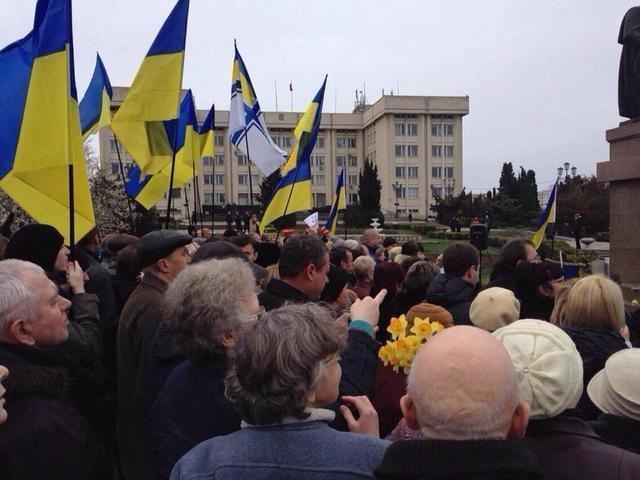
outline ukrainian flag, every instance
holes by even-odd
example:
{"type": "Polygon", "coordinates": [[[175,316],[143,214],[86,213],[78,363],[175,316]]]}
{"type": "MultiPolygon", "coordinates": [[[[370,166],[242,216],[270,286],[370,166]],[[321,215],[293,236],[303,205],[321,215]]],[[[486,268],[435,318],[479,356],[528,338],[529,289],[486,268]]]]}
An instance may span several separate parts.
{"type": "Polygon", "coordinates": [[[79,106],[81,128],[83,139],[85,139],[100,128],[111,124],[111,111],[112,88],[104,65],[98,53],[97,55],[96,64],[92,78],[88,88],[79,106]]]}
{"type": "Polygon", "coordinates": [[[153,174],[158,172],[171,162],[173,154],[174,137],[168,136],[164,121],[177,118],[181,91],[189,4],[189,0],[179,0],[162,27],[143,62],[123,102],[112,119],[112,129],[144,174],[153,174]]]}
{"type": "Polygon", "coordinates": [[[532,243],[534,244],[534,248],[538,249],[544,239],[546,228],[549,223],[556,223],[556,206],[558,181],[556,180],[547,203],[546,207],[539,216],[537,224],[539,229],[534,234],[532,238],[532,243]]]}
{"type": "Polygon", "coordinates": [[[200,144],[200,156],[213,156],[215,148],[214,141],[215,117],[215,105],[212,106],[199,130],[200,144]]]}
{"type": "MultiPolygon", "coordinates": [[[[163,122],[163,127],[167,135],[171,138],[176,138],[176,149],[173,188],[179,188],[193,178],[194,171],[200,172],[200,149],[195,112],[191,90],[188,90],[180,106],[180,119],[163,122]]],[[[125,187],[126,193],[145,208],[149,209],[161,199],[169,189],[172,165],[171,161],[155,174],[144,175],[139,167],[135,166],[129,170],[125,187]]]]}
{"type": "Polygon", "coordinates": [[[338,211],[346,208],[345,192],[344,175],[344,168],[338,177],[336,188],[336,196],[330,212],[325,225],[325,229],[329,231],[330,235],[334,235],[336,230],[338,211]]]}
{"type": "Polygon", "coordinates": [[[0,187],[36,221],[54,226],[69,242],[71,238],[69,189],[70,165],[73,165],[74,217],[74,239],[82,238],[95,224],[82,145],[75,80],[71,0],[38,0],[33,29],[26,37],[0,50],[0,187]]]}
{"type": "Polygon", "coordinates": [[[282,170],[282,177],[276,188],[275,192],[264,214],[260,225],[262,230],[277,219],[289,213],[308,210],[312,209],[311,178],[310,157],[316,142],[321,119],[323,101],[326,83],[326,76],[322,86],[300,120],[294,131],[295,137],[297,141],[287,162],[282,170]]]}
{"type": "Polygon", "coordinates": [[[259,105],[258,100],[246,67],[234,41],[235,54],[232,72],[232,83],[229,124],[229,140],[258,167],[266,177],[281,166],[286,157],[287,153],[279,148],[273,141],[270,136],[259,105]]]}

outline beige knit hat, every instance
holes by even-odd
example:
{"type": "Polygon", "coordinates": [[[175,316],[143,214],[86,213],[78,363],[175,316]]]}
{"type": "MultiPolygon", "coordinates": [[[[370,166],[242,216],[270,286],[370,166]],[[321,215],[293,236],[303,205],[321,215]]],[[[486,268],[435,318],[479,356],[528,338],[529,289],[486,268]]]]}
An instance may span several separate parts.
{"type": "Polygon", "coordinates": [[[520,314],[520,304],[512,291],[504,288],[496,287],[492,287],[480,292],[471,304],[469,313],[471,322],[476,326],[485,330],[492,332],[517,320],[520,314]]]}
{"type": "Polygon", "coordinates": [[[616,415],[640,421],[640,377],[638,373],[640,368],[640,349],[634,348],[619,351],[609,357],[604,368],[597,373],[588,384],[587,389],[588,396],[599,409],[605,413],[616,415]]]}
{"type": "Polygon", "coordinates": [[[566,410],[576,406],[583,392],[583,367],[582,360],[571,338],[561,329],[545,321],[529,319],[517,321],[494,332],[493,336],[503,344],[513,363],[517,374],[521,398],[529,404],[531,418],[543,418],[554,417],[566,410]]]}

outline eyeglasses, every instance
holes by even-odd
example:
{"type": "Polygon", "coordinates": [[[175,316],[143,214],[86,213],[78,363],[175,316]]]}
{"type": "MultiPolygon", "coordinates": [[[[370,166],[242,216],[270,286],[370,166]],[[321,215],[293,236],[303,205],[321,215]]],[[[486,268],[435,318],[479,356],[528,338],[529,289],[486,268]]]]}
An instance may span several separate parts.
{"type": "Polygon", "coordinates": [[[263,317],[266,312],[265,307],[261,306],[258,312],[247,316],[245,321],[247,322],[254,321],[258,321],[263,317]]]}
{"type": "Polygon", "coordinates": [[[321,361],[320,364],[323,368],[326,368],[334,363],[339,362],[342,358],[340,354],[341,353],[335,353],[329,360],[325,361],[321,361]]]}

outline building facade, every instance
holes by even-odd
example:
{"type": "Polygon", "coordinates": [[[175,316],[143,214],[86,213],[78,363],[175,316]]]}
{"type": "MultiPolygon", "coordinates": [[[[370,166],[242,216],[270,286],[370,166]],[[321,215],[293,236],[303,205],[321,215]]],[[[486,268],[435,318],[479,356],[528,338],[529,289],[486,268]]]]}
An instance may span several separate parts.
{"type": "MultiPolygon", "coordinates": [[[[382,186],[381,207],[387,218],[405,218],[411,213],[414,219],[424,218],[430,214],[430,207],[436,195],[456,195],[463,187],[463,118],[469,111],[469,97],[383,96],[374,103],[357,102],[353,113],[323,113],[318,138],[311,160],[313,202],[316,208],[332,204],[338,174],[344,168],[348,204],[358,203],[358,176],[366,158],[376,163],[382,186]]],[[[202,175],[181,189],[174,189],[172,201],[175,219],[182,219],[188,211],[193,211],[193,182],[198,181],[200,201],[203,206],[235,204],[239,206],[250,205],[250,189],[255,199],[264,175],[231,144],[228,137],[229,111],[215,111],[215,152],[213,157],[203,157],[202,175]]],[[[295,141],[293,131],[303,112],[264,112],[264,118],[274,142],[284,150],[291,151],[295,141]]],[[[99,134],[100,165],[115,177],[120,174],[115,138],[109,128],[102,128],[99,134]]],[[[124,97],[127,89],[115,87],[111,109],[116,110],[124,97]]],[[[120,144],[120,151],[125,170],[130,167],[132,160],[120,144]]],[[[159,215],[166,215],[166,198],[156,204],[159,215]]],[[[202,123],[207,111],[197,111],[198,120],[202,123]]]]}

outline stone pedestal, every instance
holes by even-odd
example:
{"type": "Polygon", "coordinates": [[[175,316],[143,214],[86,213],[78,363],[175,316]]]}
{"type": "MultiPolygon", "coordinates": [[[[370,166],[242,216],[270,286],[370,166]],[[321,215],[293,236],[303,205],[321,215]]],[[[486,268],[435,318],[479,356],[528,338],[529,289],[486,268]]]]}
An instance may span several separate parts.
{"type": "Polygon", "coordinates": [[[610,145],[610,158],[608,162],[602,162],[597,164],[597,176],[599,182],[609,182],[610,208],[610,238],[611,272],[619,274],[625,287],[635,290],[640,284],[640,122],[625,122],[619,127],[606,131],[606,138],[610,145]]]}

